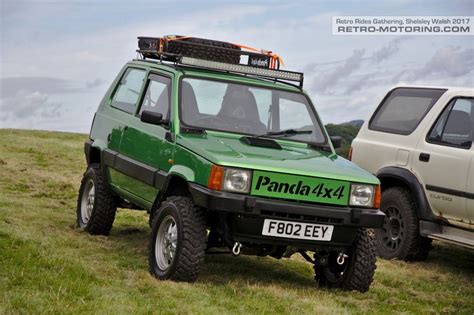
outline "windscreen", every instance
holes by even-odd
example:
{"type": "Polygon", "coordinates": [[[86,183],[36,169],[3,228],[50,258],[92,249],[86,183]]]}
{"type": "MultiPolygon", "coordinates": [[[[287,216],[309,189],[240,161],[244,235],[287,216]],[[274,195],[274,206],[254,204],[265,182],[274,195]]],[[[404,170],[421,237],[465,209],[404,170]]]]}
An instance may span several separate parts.
{"type": "Polygon", "coordinates": [[[275,132],[292,129],[298,132],[290,135],[286,135],[285,139],[313,143],[326,143],[325,138],[320,125],[309,102],[303,94],[227,82],[193,78],[183,78],[181,86],[180,116],[182,122],[188,126],[198,127],[206,129],[253,135],[263,135],[269,132],[275,132]]]}

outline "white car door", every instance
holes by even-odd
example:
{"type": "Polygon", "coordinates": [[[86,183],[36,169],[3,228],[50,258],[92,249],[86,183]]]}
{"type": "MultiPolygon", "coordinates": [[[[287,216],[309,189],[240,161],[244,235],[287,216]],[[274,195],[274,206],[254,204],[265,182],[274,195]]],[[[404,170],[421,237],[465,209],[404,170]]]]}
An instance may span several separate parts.
{"type": "Polygon", "coordinates": [[[472,171],[470,167],[473,160],[472,139],[474,119],[474,102],[472,98],[460,97],[451,100],[443,110],[433,125],[427,132],[425,137],[421,139],[414,153],[412,164],[412,170],[421,181],[426,191],[428,201],[435,215],[447,219],[452,223],[464,225],[469,222],[468,207],[472,213],[473,204],[468,191],[472,191],[472,171]]]}
{"type": "MultiPolygon", "coordinates": [[[[470,149],[472,154],[469,173],[468,175],[467,196],[467,209],[468,215],[470,220],[469,221],[470,226],[474,229],[474,147],[470,149]]],[[[473,129],[473,134],[474,132],[474,127],[473,129]]]]}

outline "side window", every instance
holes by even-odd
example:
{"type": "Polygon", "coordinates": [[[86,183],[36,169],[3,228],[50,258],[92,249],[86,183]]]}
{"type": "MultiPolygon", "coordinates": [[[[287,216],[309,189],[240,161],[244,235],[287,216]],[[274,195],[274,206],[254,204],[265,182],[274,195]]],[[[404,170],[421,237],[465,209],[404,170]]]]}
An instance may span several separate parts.
{"type": "Polygon", "coordinates": [[[146,71],[140,69],[130,68],[127,69],[120,82],[116,90],[111,103],[112,106],[130,113],[134,113],[135,111],[145,77],[146,71]]]}
{"type": "Polygon", "coordinates": [[[170,113],[171,84],[171,79],[167,77],[152,74],[149,78],[150,80],[148,84],[146,92],[144,97],[142,103],[139,114],[141,114],[144,110],[163,114],[163,119],[169,119],[170,113]]]}
{"type": "Polygon", "coordinates": [[[415,130],[426,114],[446,90],[434,89],[408,88],[397,88],[388,94],[376,111],[369,123],[369,129],[385,132],[406,135],[410,134],[415,130]]]}
{"type": "Polygon", "coordinates": [[[471,146],[473,140],[474,106],[474,99],[459,98],[454,100],[447,106],[439,117],[429,133],[428,142],[444,145],[453,146],[469,149],[471,146]]]}

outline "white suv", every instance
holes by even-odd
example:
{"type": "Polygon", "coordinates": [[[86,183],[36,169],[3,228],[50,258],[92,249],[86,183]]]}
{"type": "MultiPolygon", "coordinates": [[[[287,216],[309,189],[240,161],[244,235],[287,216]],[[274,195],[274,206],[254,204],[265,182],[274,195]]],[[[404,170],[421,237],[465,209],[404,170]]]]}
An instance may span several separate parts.
{"type": "Polygon", "coordinates": [[[356,139],[352,142],[351,160],[377,176],[382,182],[382,197],[381,210],[387,214],[383,228],[377,231],[378,253],[381,257],[411,260],[421,260],[426,258],[431,246],[431,238],[446,241],[474,249],[474,147],[472,143],[474,139],[474,88],[396,87],[388,92],[369,120],[364,123],[356,139]]]}

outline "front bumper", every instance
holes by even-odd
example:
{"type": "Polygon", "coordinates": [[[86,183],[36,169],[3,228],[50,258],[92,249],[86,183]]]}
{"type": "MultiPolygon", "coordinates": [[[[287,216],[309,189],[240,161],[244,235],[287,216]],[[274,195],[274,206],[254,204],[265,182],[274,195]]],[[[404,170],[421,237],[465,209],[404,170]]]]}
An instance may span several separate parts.
{"type": "Polygon", "coordinates": [[[236,213],[247,215],[257,215],[265,217],[277,217],[307,222],[328,223],[348,226],[372,228],[379,228],[383,225],[385,214],[377,209],[354,208],[348,207],[339,207],[315,204],[311,204],[264,198],[212,190],[197,184],[190,184],[190,191],[194,201],[197,205],[210,210],[221,211],[236,213]]]}
{"type": "Polygon", "coordinates": [[[386,214],[377,209],[370,209],[332,206],[316,204],[311,204],[257,197],[212,190],[194,183],[190,186],[190,192],[196,205],[212,211],[228,212],[230,217],[233,233],[236,240],[263,244],[286,245],[290,244],[302,248],[317,248],[323,246],[346,246],[351,244],[359,227],[370,228],[381,228],[386,214]],[[333,237],[330,242],[318,241],[312,241],[278,238],[261,235],[263,223],[265,218],[299,222],[334,225],[333,237]]]}

